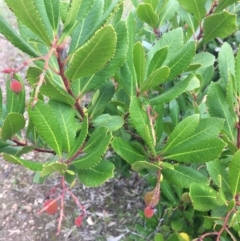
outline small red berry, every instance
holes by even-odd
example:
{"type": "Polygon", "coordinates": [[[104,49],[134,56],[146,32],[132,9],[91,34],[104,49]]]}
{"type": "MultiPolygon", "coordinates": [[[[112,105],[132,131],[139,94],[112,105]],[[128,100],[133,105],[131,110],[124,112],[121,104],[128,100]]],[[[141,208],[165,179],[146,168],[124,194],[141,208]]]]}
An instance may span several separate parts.
{"type": "Polygon", "coordinates": [[[154,214],[154,211],[151,207],[147,206],[144,210],[144,214],[147,218],[151,218],[154,214]]]}
{"type": "Polygon", "coordinates": [[[44,202],[44,207],[46,207],[48,208],[44,211],[48,214],[51,215],[55,214],[58,210],[58,205],[56,201],[52,199],[49,199],[44,202]],[[50,204],[51,203],[53,204],[50,204]]]}
{"type": "Polygon", "coordinates": [[[22,84],[16,80],[13,80],[11,83],[10,88],[13,92],[18,93],[20,93],[22,90],[22,84]]]}
{"type": "Polygon", "coordinates": [[[78,227],[82,225],[82,216],[79,216],[75,218],[75,225],[78,227]]]}

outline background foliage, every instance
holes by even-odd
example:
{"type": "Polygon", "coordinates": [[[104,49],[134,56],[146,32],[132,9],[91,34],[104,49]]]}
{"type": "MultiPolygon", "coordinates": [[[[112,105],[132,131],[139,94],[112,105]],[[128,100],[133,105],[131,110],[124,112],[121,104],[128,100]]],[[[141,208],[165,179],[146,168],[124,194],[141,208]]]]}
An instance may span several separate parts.
{"type": "Polygon", "coordinates": [[[211,0],[188,1],[182,0],[158,0],[132,1],[134,8],[125,19],[122,18],[123,1],[93,0],[89,1],[73,0],[69,2],[56,0],[46,1],[16,1],[4,0],[17,17],[19,32],[15,31],[0,15],[0,32],[15,46],[30,56],[20,67],[2,70],[9,76],[6,82],[7,100],[1,104],[1,139],[0,148],[6,161],[23,166],[35,172],[40,182],[56,172],[62,177],[60,185],[62,191],[55,200],[61,202],[58,234],[64,215],[64,203],[65,195],[70,195],[81,209],[80,216],[85,217],[84,208],[70,190],[76,180],[90,187],[99,186],[114,175],[115,167],[121,167],[122,172],[126,173],[129,167],[143,176],[147,176],[151,195],[145,195],[145,206],[155,211],[153,217],[136,226],[138,234],[129,237],[134,240],[229,240],[238,240],[240,235],[239,202],[240,185],[239,164],[240,131],[239,112],[240,74],[239,69],[240,55],[237,49],[239,40],[238,23],[238,12],[240,5],[234,0],[215,1],[211,0]],[[45,163],[38,160],[26,160],[23,155],[32,151],[52,153],[52,158],[45,163]],[[18,94],[12,86],[13,81],[19,81],[23,86],[26,81],[32,86],[31,96],[26,98],[24,87],[18,94]],[[26,67],[26,80],[21,79],[18,72],[26,67]]]}

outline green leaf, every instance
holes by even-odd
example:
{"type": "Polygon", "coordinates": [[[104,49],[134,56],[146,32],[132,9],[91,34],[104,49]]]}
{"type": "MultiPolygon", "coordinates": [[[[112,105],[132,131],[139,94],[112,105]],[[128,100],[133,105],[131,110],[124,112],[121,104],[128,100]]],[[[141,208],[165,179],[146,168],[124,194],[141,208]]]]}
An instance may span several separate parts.
{"type": "Polygon", "coordinates": [[[88,132],[88,118],[86,115],[83,120],[81,130],[79,135],[78,136],[75,140],[74,145],[68,155],[68,158],[72,157],[74,155],[79,151],[83,144],[87,136],[88,132]]]}
{"type": "Polygon", "coordinates": [[[207,0],[194,0],[190,1],[186,0],[178,0],[178,1],[183,8],[188,12],[192,14],[197,20],[200,23],[204,16],[205,16],[206,12],[205,5],[207,0]]]}
{"type": "Polygon", "coordinates": [[[120,156],[126,161],[130,164],[133,164],[138,161],[145,161],[146,159],[146,158],[135,146],[119,137],[114,137],[113,142],[112,140],[111,145],[115,152],[120,156]]]}
{"type": "Polygon", "coordinates": [[[99,22],[103,21],[104,7],[104,1],[98,1],[91,0],[87,1],[83,1],[81,2],[81,6],[78,13],[76,27],[75,25],[74,30],[71,36],[71,40],[69,53],[71,53],[76,49],[81,46],[88,40],[93,36],[93,34],[104,24],[99,24],[99,22]]]}
{"type": "Polygon", "coordinates": [[[197,54],[196,54],[191,64],[200,64],[201,66],[201,68],[206,68],[213,65],[215,61],[215,56],[207,52],[201,52],[197,54]]]}
{"type": "Polygon", "coordinates": [[[189,74],[184,80],[180,81],[178,81],[176,85],[171,88],[168,89],[159,95],[150,99],[150,104],[153,105],[159,105],[165,103],[167,103],[172,100],[176,98],[184,92],[187,88],[190,82],[194,76],[193,74],[189,74]]]}
{"type": "Polygon", "coordinates": [[[218,4],[214,12],[216,13],[219,12],[224,9],[233,4],[239,2],[236,0],[219,0],[218,3],[218,4]]]}
{"type": "Polygon", "coordinates": [[[174,57],[165,61],[164,64],[170,68],[170,73],[167,79],[167,80],[171,80],[176,77],[184,71],[190,64],[195,54],[195,51],[196,45],[195,41],[189,41],[188,43],[183,46],[180,50],[175,53],[174,57]]]}
{"type": "Polygon", "coordinates": [[[145,75],[146,67],[146,63],[145,52],[141,43],[140,42],[136,42],[133,49],[133,61],[136,73],[138,85],[139,87],[143,83],[145,75]]]}
{"type": "Polygon", "coordinates": [[[119,129],[123,126],[124,123],[124,119],[120,116],[112,116],[108,114],[104,114],[99,116],[92,120],[92,124],[96,127],[103,126],[109,129],[109,131],[115,131],[119,129]]]}
{"type": "Polygon", "coordinates": [[[219,117],[225,119],[225,121],[223,129],[226,133],[230,139],[230,140],[235,142],[236,135],[236,131],[235,122],[236,124],[235,118],[231,115],[224,91],[218,83],[211,83],[211,84],[208,91],[206,104],[209,110],[210,115],[212,116],[219,117]]]}
{"type": "Polygon", "coordinates": [[[90,187],[94,187],[98,186],[102,184],[110,178],[113,178],[114,176],[114,165],[110,162],[103,160],[102,161],[92,168],[91,168],[84,170],[78,170],[78,177],[81,183],[82,182],[85,186],[90,187]]]}
{"type": "Polygon", "coordinates": [[[43,40],[44,40],[44,42],[50,46],[53,39],[53,33],[51,25],[48,18],[44,4],[43,5],[40,1],[34,0],[5,0],[5,1],[9,7],[14,13],[18,19],[30,29],[43,40]]]}
{"type": "Polygon", "coordinates": [[[72,81],[78,78],[91,75],[102,69],[113,56],[115,52],[116,42],[116,34],[112,26],[108,25],[98,30],[88,43],[76,50],[73,54],[72,58],[70,59],[69,66],[66,71],[66,76],[72,81]]]}
{"type": "Polygon", "coordinates": [[[185,141],[186,139],[187,138],[192,135],[192,134],[197,127],[199,123],[199,116],[200,115],[197,114],[187,117],[180,122],[176,127],[169,137],[167,143],[164,148],[164,152],[168,152],[168,150],[171,150],[175,148],[175,146],[181,144],[181,142],[185,141]]]}
{"type": "Polygon", "coordinates": [[[56,33],[56,31],[58,28],[60,13],[60,1],[58,0],[44,0],[44,2],[46,10],[48,17],[53,29],[56,33]]]}
{"type": "Polygon", "coordinates": [[[90,38],[91,38],[96,31],[107,23],[111,17],[111,15],[115,15],[119,8],[120,5],[121,7],[122,0],[113,0],[108,4],[104,2],[106,1],[98,1],[91,0],[87,1],[82,1],[82,5],[79,11],[77,20],[81,22],[75,27],[74,32],[71,37],[72,37],[72,41],[70,47],[70,53],[75,49],[80,46],[84,43],[90,38]],[[90,6],[92,8],[89,10],[90,6]]]}
{"type": "Polygon", "coordinates": [[[179,201],[176,196],[174,191],[172,185],[170,185],[170,183],[164,179],[163,179],[161,183],[160,184],[161,190],[161,194],[162,194],[170,201],[170,205],[174,206],[175,205],[178,203],[179,203],[179,201]]]}
{"type": "Polygon", "coordinates": [[[167,56],[168,50],[168,46],[164,46],[166,47],[161,48],[158,50],[156,52],[152,58],[149,64],[148,68],[148,72],[147,76],[151,75],[153,72],[161,67],[167,56]]]}
{"type": "Polygon", "coordinates": [[[74,144],[75,139],[75,135],[76,135],[74,126],[75,122],[75,116],[74,109],[70,106],[61,102],[56,101],[54,100],[50,100],[49,102],[49,106],[53,109],[55,113],[58,118],[59,123],[61,127],[61,129],[59,130],[61,133],[62,139],[64,140],[63,143],[62,150],[68,152],[71,150],[74,144]]]}
{"type": "Polygon", "coordinates": [[[229,183],[233,196],[234,196],[240,193],[240,171],[239,173],[240,168],[240,164],[239,160],[240,156],[240,151],[239,151],[234,154],[229,166],[229,183]]]}
{"type": "Polygon", "coordinates": [[[137,171],[135,172],[139,172],[144,169],[158,171],[160,168],[160,166],[154,164],[149,162],[143,161],[136,161],[138,162],[134,162],[132,165],[132,170],[137,171]]]}
{"type": "Polygon", "coordinates": [[[4,153],[3,152],[3,156],[5,160],[14,164],[17,164],[25,167],[29,169],[29,170],[36,171],[41,171],[43,166],[43,164],[41,163],[35,163],[37,162],[22,159],[15,156],[4,153]]]}
{"type": "Polygon", "coordinates": [[[170,70],[168,67],[164,66],[165,67],[162,67],[153,72],[149,77],[142,85],[140,89],[140,92],[144,92],[147,91],[152,88],[164,83],[166,80],[169,74],[170,70]]]}
{"type": "Polygon", "coordinates": [[[154,11],[153,7],[150,4],[146,3],[140,3],[138,6],[137,10],[137,14],[140,19],[145,22],[153,28],[157,27],[158,21],[158,16],[154,11]]]}
{"type": "MultiPolygon", "coordinates": [[[[71,86],[72,86],[73,91],[76,92],[77,90],[76,96],[82,95],[89,91],[99,87],[105,82],[109,80],[119,69],[125,60],[128,48],[127,49],[128,37],[126,24],[123,20],[116,25],[117,42],[116,51],[113,57],[107,65],[101,70],[92,76],[84,78],[82,78],[79,80],[74,81],[71,86]]],[[[127,78],[123,80],[126,82],[127,78]]]]}
{"type": "Polygon", "coordinates": [[[2,128],[1,135],[3,141],[5,141],[10,138],[16,133],[22,129],[24,128],[25,124],[25,120],[23,116],[17,113],[13,113],[13,112],[7,115],[5,120],[4,121],[2,128]]]}
{"type": "Polygon", "coordinates": [[[59,172],[61,176],[62,175],[66,172],[68,168],[67,164],[60,162],[55,162],[51,163],[48,163],[44,164],[42,168],[41,175],[43,177],[50,175],[55,172],[59,172]]]}
{"type": "Polygon", "coordinates": [[[190,196],[193,203],[194,208],[199,211],[208,211],[218,206],[219,206],[218,199],[218,193],[213,189],[205,184],[193,183],[190,187],[190,196]]]}
{"type": "Polygon", "coordinates": [[[38,132],[38,133],[47,144],[60,156],[62,155],[62,137],[60,129],[61,127],[59,123],[58,118],[53,110],[50,106],[39,100],[38,101],[33,107],[29,107],[28,109],[28,113],[31,121],[32,121],[38,132]]]}
{"type": "Polygon", "coordinates": [[[22,85],[22,91],[19,93],[15,93],[10,89],[11,79],[7,80],[6,87],[7,92],[6,94],[7,98],[6,103],[6,108],[8,112],[15,112],[21,114],[23,114],[25,110],[25,91],[24,84],[23,80],[18,76],[20,75],[14,75],[14,78],[19,81],[22,85]]]}
{"type": "Polygon", "coordinates": [[[207,186],[208,182],[208,179],[204,176],[197,170],[194,169],[190,167],[184,166],[181,165],[172,170],[173,169],[163,169],[162,172],[163,176],[171,183],[176,185],[182,188],[189,188],[192,183],[206,184],[207,186]]]}
{"type": "MultiPolygon", "coordinates": [[[[49,97],[52,99],[60,101],[68,104],[72,106],[73,105],[75,104],[75,100],[66,90],[61,80],[59,79],[49,71],[45,76],[45,83],[43,83],[40,89],[40,93],[49,97]]],[[[42,70],[38,68],[34,67],[30,67],[27,72],[27,79],[30,84],[34,87],[39,80],[39,77],[42,72],[42,70]]]]}
{"type": "Polygon", "coordinates": [[[164,65],[166,65],[165,62],[175,58],[177,52],[180,51],[183,45],[183,32],[182,28],[178,28],[164,34],[155,44],[149,51],[147,57],[147,66],[149,66],[149,64],[152,60],[155,54],[161,49],[165,47],[169,48],[168,49],[167,57],[164,63],[164,65]]]}
{"type": "Polygon", "coordinates": [[[172,159],[187,163],[192,162],[205,162],[213,160],[218,158],[226,144],[222,140],[218,138],[218,134],[223,126],[223,120],[215,118],[202,119],[199,124],[199,115],[193,115],[188,117],[178,124],[174,130],[171,134],[168,142],[165,147],[163,151],[165,158],[172,159]]]}
{"type": "Polygon", "coordinates": [[[93,100],[88,110],[89,116],[91,119],[100,114],[104,111],[105,108],[112,98],[114,94],[115,90],[114,85],[112,81],[108,81],[108,82],[104,84],[97,90],[99,93],[98,97],[97,98],[93,104],[93,100]]]}
{"type": "Polygon", "coordinates": [[[235,72],[236,80],[236,87],[238,96],[240,96],[240,51],[239,48],[235,59],[235,68],[236,74],[235,72]]]}
{"type": "Polygon", "coordinates": [[[172,19],[175,15],[179,8],[179,4],[178,4],[177,0],[166,0],[164,5],[164,2],[163,4],[158,12],[159,12],[159,17],[160,23],[157,25],[160,26],[164,25],[167,21],[172,19]]]}
{"type": "Polygon", "coordinates": [[[231,75],[235,75],[235,60],[232,48],[231,47],[226,41],[222,46],[219,52],[218,56],[219,70],[221,77],[221,83],[223,83],[223,85],[225,88],[228,84],[229,79],[231,75]]]}
{"type": "Polygon", "coordinates": [[[178,103],[176,99],[174,99],[170,101],[169,104],[169,116],[171,117],[172,123],[174,127],[179,123],[180,109],[178,103]]]}
{"type": "Polygon", "coordinates": [[[214,183],[220,188],[222,188],[225,192],[229,192],[230,191],[230,187],[228,181],[228,173],[226,169],[226,167],[221,161],[217,159],[218,160],[216,160],[206,163],[206,166],[209,174],[214,183]]]}
{"type": "Polygon", "coordinates": [[[16,47],[25,53],[26,53],[31,56],[36,57],[38,56],[37,52],[17,33],[5,19],[1,16],[0,17],[0,33],[4,35],[8,41],[9,41],[16,47]]]}
{"type": "Polygon", "coordinates": [[[65,32],[68,27],[69,29],[69,26],[73,26],[75,24],[78,12],[81,7],[83,0],[71,0],[68,8],[66,19],[64,25],[63,33],[64,32],[65,32]]]}
{"type": "Polygon", "coordinates": [[[129,109],[131,122],[132,122],[135,128],[140,135],[146,142],[149,146],[155,148],[152,146],[153,140],[149,141],[149,138],[147,134],[146,133],[146,126],[150,128],[150,124],[147,112],[144,110],[142,105],[140,101],[137,97],[132,97],[132,98],[129,109]]]}
{"type": "Polygon", "coordinates": [[[226,11],[221,13],[208,16],[209,17],[205,18],[203,26],[204,34],[204,42],[207,43],[217,37],[224,38],[231,34],[237,30],[236,17],[237,16],[226,11]]]}
{"type": "Polygon", "coordinates": [[[91,168],[97,164],[100,160],[107,150],[109,144],[112,137],[111,132],[109,132],[107,128],[104,127],[100,127],[94,131],[85,145],[83,151],[83,156],[77,159],[72,163],[76,168],[83,169],[91,168]]]}

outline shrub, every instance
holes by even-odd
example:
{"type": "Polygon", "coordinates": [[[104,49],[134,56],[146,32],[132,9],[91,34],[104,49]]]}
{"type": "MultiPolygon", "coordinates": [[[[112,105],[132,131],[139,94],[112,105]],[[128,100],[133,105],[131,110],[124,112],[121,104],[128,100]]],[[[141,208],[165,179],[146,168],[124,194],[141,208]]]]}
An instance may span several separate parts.
{"type": "MultiPolygon", "coordinates": [[[[142,175],[149,174],[153,181],[149,182],[149,188],[152,192],[152,199],[148,201],[144,210],[151,211],[144,228],[140,224],[136,226],[139,236],[132,235],[132,239],[143,240],[150,239],[154,235],[155,240],[219,240],[235,240],[239,239],[240,225],[239,201],[240,193],[240,118],[239,109],[240,101],[240,54],[223,39],[237,32],[237,14],[240,6],[237,0],[201,0],[197,1],[177,0],[156,0],[132,1],[134,8],[125,19],[122,18],[123,0],[73,0],[69,1],[51,0],[4,0],[17,18],[19,33],[12,28],[4,18],[0,17],[0,32],[15,46],[28,55],[29,59],[16,68],[10,67],[1,71],[7,75],[6,88],[6,103],[1,103],[1,152],[6,161],[23,166],[35,172],[40,181],[56,173],[61,176],[60,193],[53,201],[60,203],[57,235],[59,234],[64,216],[64,201],[66,195],[70,195],[80,209],[79,219],[76,225],[80,226],[85,215],[85,209],[70,189],[77,179],[86,186],[93,187],[98,186],[114,176],[114,163],[118,163],[124,172],[122,161],[126,161],[128,167],[142,175]],[[51,153],[53,157],[45,162],[23,159],[23,155],[33,151],[51,153]],[[25,87],[27,81],[31,88],[30,96],[25,97],[25,87]],[[26,68],[26,81],[21,78],[18,73],[26,68]],[[214,45],[220,49],[212,54],[214,45]]],[[[52,187],[51,193],[56,192],[56,187],[52,187]]],[[[39,213],[46,211],[47,205],[39,213]]]]}

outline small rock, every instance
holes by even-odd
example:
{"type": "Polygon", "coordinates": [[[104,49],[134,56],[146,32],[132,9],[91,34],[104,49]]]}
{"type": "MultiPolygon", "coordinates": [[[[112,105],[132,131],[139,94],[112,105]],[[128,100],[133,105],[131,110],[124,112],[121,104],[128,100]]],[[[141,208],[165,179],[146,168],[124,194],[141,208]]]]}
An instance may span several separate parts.
{"type": "Polygon", "coordinates": [[[29,214],[32,210],[32,209],[31,205],[25,205],[27,206],[23,206],[23,210],[27,211],[29,214]]]}
{"type": "Polygon", "coordinates": [[[11,211],[17,211],[18,206],[15,202],[15,204],[13,204],[11,209],[13,210],[11,211]]]}

